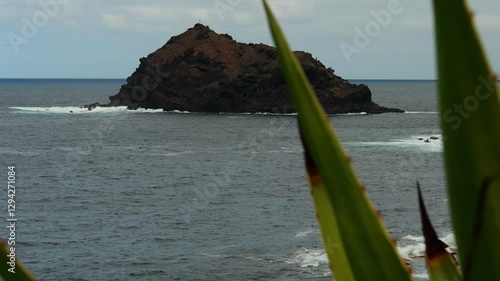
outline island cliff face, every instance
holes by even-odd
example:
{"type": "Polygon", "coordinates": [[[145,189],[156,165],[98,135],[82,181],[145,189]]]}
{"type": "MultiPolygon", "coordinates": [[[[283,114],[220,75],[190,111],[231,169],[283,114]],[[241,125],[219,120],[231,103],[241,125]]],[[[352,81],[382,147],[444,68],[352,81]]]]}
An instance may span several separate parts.
{"type": "MultiPolygon", "coordinates": [[[[140,65],[121,88],[118,94],[110,97],[110,106],[126,106],[131,109],[142,108],[162,109],[166,111],[177,110],[195,112],[264,112],[287,113],[295,112],[282,75],[275,48],[262,44],[252,44],[238,43],[228,34],[217,34],[207,26],[197,24],[180,35],[172,37],[165,45],[145,58],[140,58],[140,65]]],[[[390,112],[401,112],[401,110],[382,107],[371,101],[371,90],[365,85],[354,85],[335,75],[333,69],[326,67],[308,53],[299,51],[295,53],[326,112],[331,114],[357,112],[377,113],[390,112]]]]}

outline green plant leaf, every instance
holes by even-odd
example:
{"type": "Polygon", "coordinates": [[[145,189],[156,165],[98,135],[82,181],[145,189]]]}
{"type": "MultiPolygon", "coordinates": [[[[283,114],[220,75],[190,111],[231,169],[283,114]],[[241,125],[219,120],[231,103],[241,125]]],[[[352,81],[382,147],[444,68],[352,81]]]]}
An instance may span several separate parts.
{"type": "MultiPolygon", "coordinates": [[[[9,264],[11,258],[7,256],[10,255],[10,251],[9,247],[5,241],[0,239],[0,274],[4,280],[8,281],[12,280],[13,281],[33,281],[37,280],[24,266],[23,264],[19,262],[17,254],[15,257],[15,272],[13,273],[9,271],[10,266],[9,264]]],[[[13,252],[16,254],[18,253],[13,252]]]]}
{"type": "Polygon", "coordinates": [[[448,185],[448,190],[459,255],[465,280],[500,280],[500,223],[500,104],[496,80],[491,71],[472,22],[472,14],[463,0],[446,1],[434,0],[439,84],[439,100],[441,116],[441,124],[444,136],[444,152],[448,185]]]}
{"type": "Polygon", "coordinates": [[[419,183],[417,181],[418,198],[421,216],[423,234],[424,234],[426,249],[426,260],[429,274],[432,281],[450,280],[457,281],[462,280],[462,276],[458,266],[458,264],[454,257],[446,249],[448,246],[439,239],[432,225],[427,213],[419,183]]]}
{"type": "Polygon", "coordinates": [[[354,280],[354,276],[346,254],[344,246],[341,240],[337,222],[332,207],[327,190],[314,162],[311,157],[309,151],[305,148],[305,159],[307,174],[318,222],[322,236],[323,242],[330,264],[331,269],[337,280],[349,281],[354,280]]]}
{"type": "MultiPolygon", "coordinates": [[[[371,204],[354,172],[349,159],[344,151],[306,77],[299,63],[293,54],[286,40],[267,3],[263,0],[270,27],[277,49],[284,77],[287,83],[294,104],[298,112],[299,126],[303,135],[303,143],[305,150],[309,152],[318,170],[326,189],[327,200],[320,204],[329,204],[337,223],[340,240],[345,250],[346,259],[350,267],[355,280],[413,280],[403,261],[397,252],[392,240],[385,229],[377,213],[371,204]]],[[[334,267],[334,274],[338,269],[334,267]]],[[[323,242],[328,245],[328,240],[323,242]]]]}

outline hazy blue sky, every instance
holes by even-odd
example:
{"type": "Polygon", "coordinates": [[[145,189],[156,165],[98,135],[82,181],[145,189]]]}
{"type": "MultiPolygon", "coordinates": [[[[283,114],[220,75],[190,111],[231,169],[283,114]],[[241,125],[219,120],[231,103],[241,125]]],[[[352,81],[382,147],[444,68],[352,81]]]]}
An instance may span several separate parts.
{"type": "MultiPolygon", "coordinates": [[[[149,0],[142,1],[122,0],[0,0],[0,78],[125,78],[133,72],[138,65],[138,59],[161,47],[170,37],[181,33],[198,22],[208,25],[218,33],[230,33],[237,41],[272,44],[260,0],[187,0],[183,1],[149,0]]],[[[337,74],[348,79],[435,79],[434,48],[432,10],[428,0],[269,0],[286,33],[293,49],[309,51],[326,65],[335,69],[337,74]]],[[[495,72],[500,72],[500,0],[474,0],[469,2],[495,72]]]]}

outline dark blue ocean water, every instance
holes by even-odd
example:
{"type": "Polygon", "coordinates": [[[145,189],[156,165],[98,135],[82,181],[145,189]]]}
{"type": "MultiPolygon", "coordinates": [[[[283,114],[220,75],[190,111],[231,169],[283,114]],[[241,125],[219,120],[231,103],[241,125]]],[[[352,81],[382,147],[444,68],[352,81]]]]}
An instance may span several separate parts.
{"type": "MultiPolygon", "coordinates": [[[[7,181],[7,165],[15,165],[17,174],[16,213],[17,218],[16,253],[32,272],[44,280],[331,280],[315,217],[303,166],[303,157],[294,116],[257,114],[196,114],[148,110],[128,111],[122,108],[100,108],[89,112],[78,107],[93,102],[106,103],[125,81],[119,80],[0,80],[0,166],[7,181]]],[[[330,118],[350,155],[361,180],[367,187],[369,196],[382,214],[390,233],[399,240],[400,253],[412,260],[416,280],[426,280],[415,186],[417,178],[421,182],[430,214],[440,236],[454,247],[445,191],[441,142],[422,143],[418,137],[440,136],[434,81],[354,81],[368,84],[373,93],[373,99],[381,105],[408,110],[404,114],[360,115],[335,115],[330,118]]],[[[7,194],[2,205],[3,219],[7,219],[7,194]]],[[[8,233],[5,227],[0,236],[6,237],[8,233]]]]}

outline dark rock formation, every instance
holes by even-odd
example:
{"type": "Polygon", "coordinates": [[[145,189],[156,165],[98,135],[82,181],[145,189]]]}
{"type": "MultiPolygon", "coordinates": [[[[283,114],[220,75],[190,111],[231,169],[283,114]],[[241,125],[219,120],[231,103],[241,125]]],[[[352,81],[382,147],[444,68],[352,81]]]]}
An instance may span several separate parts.
{"type": "Polygon", "coordinates": [[[91,104],[82,106],[84,107],[82,108],[87,108],[89,112],[90,110],[91,112],[91,110],[96,108],[97,107],[104,107],[109,105],[102,105],[99,103],[93,103],[91,104]]]}
{"type": "MultiPolygon", "coordinates": [[[[161,108],[167,111],[176,110],[195,112],[269,112],[286,113],[295,112],[282,76],[275,48],[262,44],[246,44],[237,42],[227,34],[217,34],[207,26],[197,24],[180,35],[172,37],[165,45],[145,58],[140,58],[140,65],[121,88],[118,94],[110,97],[110,106],[127,106],[131,109],[142,108],[161,108]]],[[[334,70],[326,67],[309,53],[298,51],[296,54],[327,113],[339,113],[362,112],[374,113],[393,112],[402,112],[401,110],[382,107],[372,102],[370,89],[365,85],[354,85],[334,74],[334,70]]]]}

